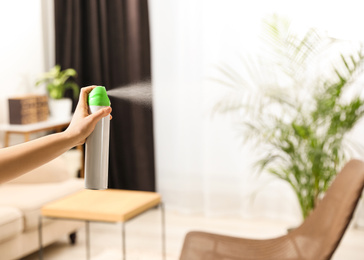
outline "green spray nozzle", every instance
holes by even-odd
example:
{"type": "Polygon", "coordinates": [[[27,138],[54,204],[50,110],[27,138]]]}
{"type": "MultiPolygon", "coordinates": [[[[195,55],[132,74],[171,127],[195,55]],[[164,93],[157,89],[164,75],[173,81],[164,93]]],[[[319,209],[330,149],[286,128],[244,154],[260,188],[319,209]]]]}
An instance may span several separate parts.
{"type": "Polygon", "coordinates": [[[110,101],[107,94],[105,87],[99,86],[98,86],[95,88],[89,93],[88,98],[88,105],[91,106],[110,106],[110,101]]]}

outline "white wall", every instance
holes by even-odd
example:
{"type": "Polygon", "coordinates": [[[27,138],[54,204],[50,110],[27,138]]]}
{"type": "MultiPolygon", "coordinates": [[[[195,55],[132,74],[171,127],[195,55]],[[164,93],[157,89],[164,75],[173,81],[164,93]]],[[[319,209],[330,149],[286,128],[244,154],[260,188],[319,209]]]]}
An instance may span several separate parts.
{"type": "Polygon", "coordinates": [[[44,93],[44,89],[39,88],[35,88],[34,84],[37,77],[51,66],[54,62],[54,55],[49,55],[54,52],[53,41],[53,14],[52,5],[53,1],[47,0],[0,0],[0,33],[1,37],[0,44],[0,123],[8,122],[8,110],[7,97],[29,93],[44,93]],[[46,34],[42,29],[46,28],[46,34]]]}

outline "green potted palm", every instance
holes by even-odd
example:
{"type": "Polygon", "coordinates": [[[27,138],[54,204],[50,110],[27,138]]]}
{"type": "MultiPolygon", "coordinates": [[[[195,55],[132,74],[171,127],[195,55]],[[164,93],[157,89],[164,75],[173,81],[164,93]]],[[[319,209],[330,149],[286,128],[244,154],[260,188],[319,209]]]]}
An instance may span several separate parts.
{"type": "Polygon", "coordinates": [[[263,56],[258,55],[242,59],[246,70],[238,71],[228,64],[220,66],[221,77],[215,79],[221,84],[232,87],[231,91],[215,105],[216,112],[231,113],[237,112],[243,125],[245,141],[254,143],[254,147],[259,147],[264,154],[256,161],[261,170],[265,170],[288,183],[296,194],[302,213],[303,219],[307,217],[323,196],[336,174],[351,155],[350,151],[357,150],[357,143],[348,141],[348,134],[364,115],[364,101],[359,92],[355,92],[355,85],[363,71],[364,51],[360,46],[350,48],[342,42],[331,38],[312,28],[301,34],[296,34],[290,22],[277,16],[271,16],[265,23],[264,35],[269,44],[263,56]]]}
{"type": "Polygon", "coordinates": [[[72,89],[74,98],[77,98],[79,93],[79,87],[73,79],[78,76],[74,69],[70,68],[61,71],[61,65],[56,65],[47,72],[40,76],[36,82],[36,86],[40,85],[45,84],[48,94],[49,98],[49,105],[50,113],[52,117],[70,117],[72,108],[72,100],[64,96],[67,89],[72,89]]]}

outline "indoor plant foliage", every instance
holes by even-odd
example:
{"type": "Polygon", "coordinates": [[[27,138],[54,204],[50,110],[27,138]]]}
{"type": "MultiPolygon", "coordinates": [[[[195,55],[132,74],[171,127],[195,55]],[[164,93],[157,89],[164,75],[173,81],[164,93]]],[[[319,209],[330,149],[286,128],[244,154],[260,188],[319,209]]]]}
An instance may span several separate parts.
{"type": "Polygon", "coordinates": [[[263,51],[264,57],[258,54],[253,57],[241,59],[245,69],[239,71],[226,64],[218,68],[223,77],[216,79],[219,83],[230,86],[234,89],[214,107],[219,112],[237,112],[238,122],[242,122],[245,141],[252,141],[264,151],[257,163],[261,168],[289,183],[297,196],[302,212],[305,219],[321,198],[336,174],[347,160],[351,151],[358,148],[357,144],[349,142],[346,134],[355,126],[364,114],[363,99],[352,91],[354,84],[360,77],[363,68],[364,52],[359,46],[348,49],[348,46],[340,41],[332,39],[314,29],[310,29],[301,34],[295,33],[292,23],[273,15],[265,23],[264,37],[269,47],[263,51]]]}
{"type": "Polygon", "coordinates": [[[70,68],[61,71],[61,65],[57,65],[50,69],[50,71],[45,73],[40,77],[36,83],[36,86],[45,83],[48,92],[50,97],[54,99],[60,99],[64,97],[64,94],[67,89],[72,89],[74,97],[77,98],[79,91],[79,87],[72,79],[78,75],[74,69],[70,68]]]}

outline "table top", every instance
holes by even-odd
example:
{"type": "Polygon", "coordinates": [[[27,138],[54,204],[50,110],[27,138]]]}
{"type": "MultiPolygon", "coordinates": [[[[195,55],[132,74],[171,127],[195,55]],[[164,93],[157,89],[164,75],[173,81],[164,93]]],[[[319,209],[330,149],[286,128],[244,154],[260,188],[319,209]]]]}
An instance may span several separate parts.
{"type": "Polygon", "coordinates": [[[83,190],[59,200],[49,203],[42,207],[41,212],[43,216],[59,218],[74,219],[107,222],[124,222],[161,203],[161,198],[159,194],[155,192],[134,191],[126,190],[106,189],[108,190],[83,190]]]}
{"type": "Polygon", "coordinates": [[[72,117],[71,116],[67,118],[54,118],[50,117],[48,120],[30,124],[0,124],[0,131],[18,132],[20,133],[24,132],[29,132],[38,131],[42,129],[46,129],[58,126],[66,125],[70,123],[72,117]]]}

